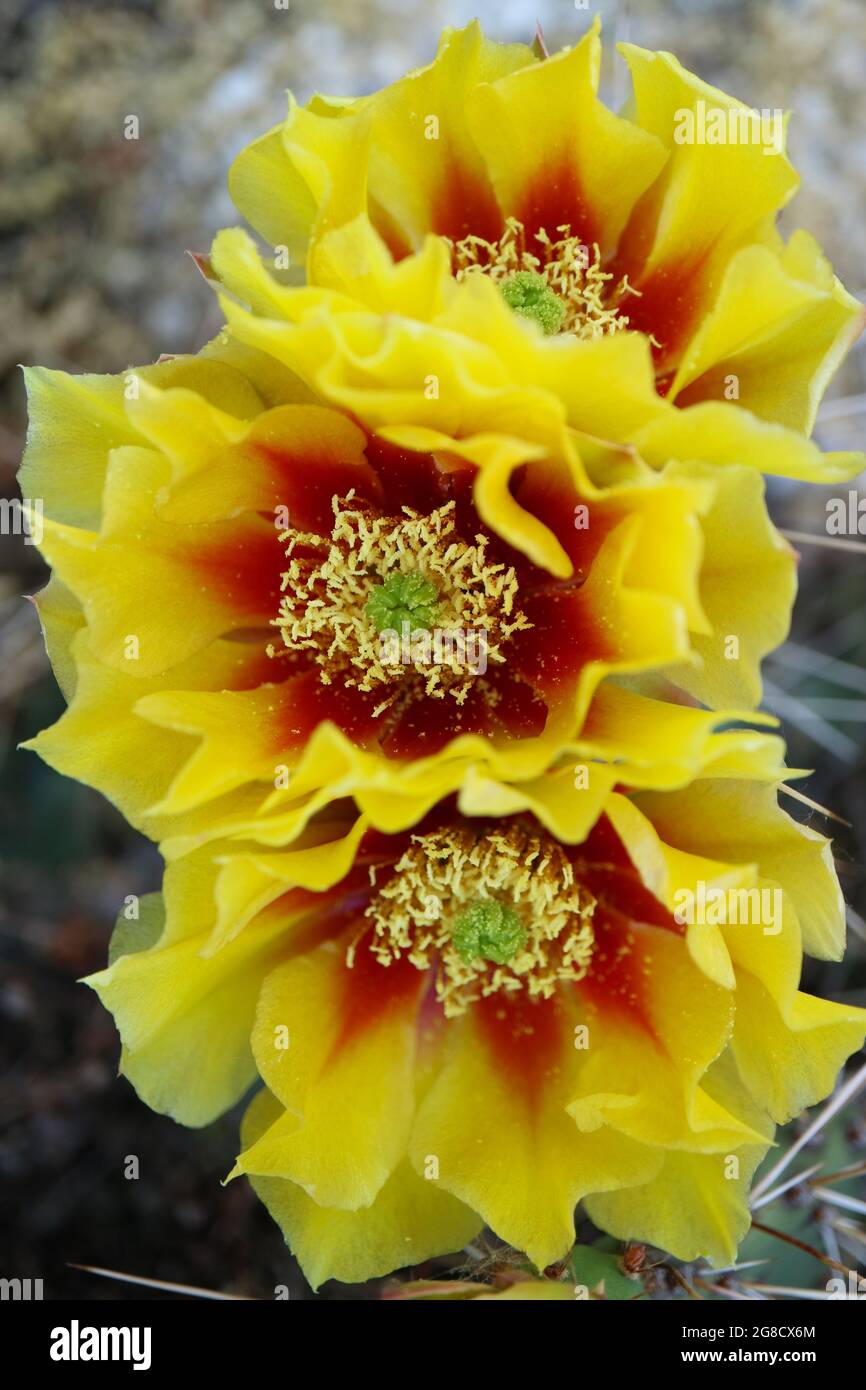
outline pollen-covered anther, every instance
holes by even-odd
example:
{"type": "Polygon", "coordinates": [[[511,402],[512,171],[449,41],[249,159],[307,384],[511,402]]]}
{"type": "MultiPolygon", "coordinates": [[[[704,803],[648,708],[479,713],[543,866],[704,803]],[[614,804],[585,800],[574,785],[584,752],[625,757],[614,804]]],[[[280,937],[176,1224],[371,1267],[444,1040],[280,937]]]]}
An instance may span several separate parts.
{"type": "MultiPolygon", "coordinates": [[[[549,999],[561,982],[581,980],[589,968],[595,941],[592,926],[595,897],[575,880],[573,866],[560,844],[516,821],[485,832],[462,826],[416,836],[366,910],[373,932],[369,950],[383,967],[404,956],[419,970],[433,970],[436,994],[447,1016],[461,1015],[474,1002],[489,995],[525,990],[532,999],[549,999]]],[[[352,965],[358,942],[349,951],[348,963],[352,965]]]]}
{"type": "Polygon", "coordinates": [[[499,239],[493,243],[472,234],[451,244],[453,270],[457,281],[473,274],[485,274],[499,285],[508,304],[522,316],[536,318],[545,333],[567,332],[585,340],[597,338],[626,329],[630,321],[620,307],[627,294],[639,295],[625,277],[613,285],[614,275],[603,270],[599,245],[587,246],[564,224],[557,227],[554,241],[543,228],[528,238],[522,222],[510,216],[499,239]]]}
{"type": "Polygon", "coordinates": [[[353,494],[333,499],[334,526],[330,537],[290,530],[283,535],[289,565],[282,578],[283,592],[275,625],[281,632],[285,651],[313,653],[322,682],[383,693],[376,714],[414,696],[452,697],[461,705],[491,663],[504,664],[509,637],[532,624],[516,606],[518,583],[513,567],[488,561],[489,539],[480,533],[469,542],[458,533],[453,500],[425,515],[404,507],[400,516],[383,516],[353,494]]]}

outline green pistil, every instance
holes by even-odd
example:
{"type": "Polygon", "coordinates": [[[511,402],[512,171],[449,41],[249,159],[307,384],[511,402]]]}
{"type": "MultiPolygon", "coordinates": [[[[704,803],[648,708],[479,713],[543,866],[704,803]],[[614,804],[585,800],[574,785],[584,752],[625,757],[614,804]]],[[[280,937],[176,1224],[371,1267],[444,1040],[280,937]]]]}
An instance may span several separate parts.
{"type": "Polygon", "coordinates": [[[519,271],[500,283],[500,287],[507,304],[518,314],[538,322],[547,336],[560,331],[566,312],[565,304],[550,288],[542,275],[531,271],[519,271]]]}
{"type": "Polygon", "coordinates": [[[456,918],[453,927],[453,943],[460,957],[469,964],[480,957],[504,965],[525,945],[527,933],[517,913],[511,908],[491,899],[479,898],[468,905],[456,918]]]}
{"type": "Polygon", "coordinates": [[[408,622],[411,630],[422,629],[428,630],[434,626],[438,615],[438,591],[432,582],[420,574],[392,573],[384,582],[373,589],[364,609],[365,614],[379,632],[390,630],[401,632],[403,623],[408,622]]]}

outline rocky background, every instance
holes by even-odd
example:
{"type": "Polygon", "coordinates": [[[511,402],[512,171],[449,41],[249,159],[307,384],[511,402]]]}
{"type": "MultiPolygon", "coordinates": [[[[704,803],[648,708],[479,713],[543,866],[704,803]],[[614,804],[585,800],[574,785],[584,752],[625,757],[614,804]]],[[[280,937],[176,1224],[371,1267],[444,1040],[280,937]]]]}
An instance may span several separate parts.
{"type": "MultiPolygon", "coordinates": [[[[478,16],[493,38],[530,40],[538,17],[551,50],[580,36],[594,7],[602,13],[606,36],[674,50],[687,66],[756,107],[793,109],[789,146],[805,185],[785,220],[815,232],[851,290],[866,299],[863,228],[866,223],[866,11],[862,0],[605,0],[585,10],[569,0],[266,0],[2,0],[0,36],[0,495],[13,497],[26,417],[18,363],[38,362],[72,371],[115,372],[165,353],[195,350],[217,326],[213,298],[184,251],[206,249],[216,229],[237,220],[224,190],[227,165],[242,145],[282,117],[287,85],[304,101],[314,90],[361,94],[432,58],[440,27],[478,16]],[[124,121],[136,115],[141,138],[125,140],[124,121]]],[[[248,1297],[271,1298],[275,1285],[287,1284],[293,1298],[312,1297],[276,1230],[242,1182],[218,1187],[234,1156],[237,1115],[195,1134],[149,1113],[115,1074],[118,1050],[111,1020],[77,978],[102,965],[111,926],[123,896],[158,885],[159,857],[97,794],[55,775],[15,745],[58,716],[61,702],[43,654],[34,611],[20,596],[41,587],[45,574],[34,549],[4,536],[0,564],[0,827],[5,859],[0,889],[0,1217],[3,1276],[44,1278],[46,1298],[167,1297],[70,1268],[84,1264],[248,1297]],[[123,1178],[125,1158],[140,1159],[139,1181],[123,1178]]],[[[839,864],[852,912],[852,947],[845,965],[810,967],[809,988],[866,1004],[865,793],[862,775],[866,708],[866,578],[857,552],[803,545],[801,598],[792,641],[768,666],[768,707],[783,716],[793,765],[818,768],[804,788],[852,825],[834,825],[839,864]]],[[[827,447],[865,447],[866,352],[860,347],[835,381],[818,430],[827,447]]],[[[779,525],[824,536],[826,490],[774,483],[770,500],[779,525]]],[[[604,80],[611,101],[624,96],[624,71],[609,55],[604,80]]],[[[318,1298],[377,1297],[381,1286],[355,1290],[330,1284],[318,1298]]]]}

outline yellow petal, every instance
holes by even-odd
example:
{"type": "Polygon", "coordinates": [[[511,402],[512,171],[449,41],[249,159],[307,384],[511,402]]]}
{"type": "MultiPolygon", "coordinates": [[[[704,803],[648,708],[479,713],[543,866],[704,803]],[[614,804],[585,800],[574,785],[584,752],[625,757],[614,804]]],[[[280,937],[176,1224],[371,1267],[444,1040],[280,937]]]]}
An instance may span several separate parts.
{"type": "Polygon", "coordinates": [[[863,326],[864,310],[833,275],[818,246],[806,232],[798,231],[777,250],[758,244],[740,248],[727,266],[717,300],[683,355],[667,398],[683,406],[702,400],[734,399],[764,419],[773,420],[809,436],[814,425],[817,409],[830,378],[863,326]]]}
{"type": "MultiPolygon", "coordinates": [[[[264,974],[288,948],[284,938],[288,924],[284,914],[276,912],[250,927],[217,955],[207,960],[200,954],[206,939],[206,926],[197,931],[187,917],[185,935],[166,944],[162,939],[147,948],[118,956],[108,968],[86,979],[113,1015],[124,1044],[121,1069],[150,1108],[192,1126],[206,1125],[240,1098],[256,1076],[249,1042],[256,1002],[264,974]]],[[[208,909],[207,884],[213,880],[213,867],[205,863],[186,873],[180,885],[168,878],[166,896],[179,895],[201,922],[208,909]]]]}
{"type": "Polygon", "coordinates": [[[782,885],[789,896],[801,928],[804,951],[820,959],[840,959],[844,951],[845,931],[844,903],[834,867],[830,842],[811,828],[794,821],[779,806],[775,784],[747,783],[736,779],[700,781],[674,796],[643,794],[637,800],[664,840],[696,854],[734,864],[758,863],[762,877],[782,885]]]}
{"type": "Polygon", "coordinates": [[[281,1175],[298,1184],[321,1205],[355,1210],[371,1204],[404,1154],[413,1114],[416,1015],[425,983],[424,973],[402,960],[385,971],[361,948],[351,969],[346,964],[346,944],[326,943],[311,954],[293,960],[270,975],[263,988],[252,1042],[260,1075],[289,1112],[302,1122],[295,1131],[280,1134],[278,1149],[265,1139],[241,1156],[239,1170],[281,1175]]]}
{"type": "MultiPolygon", "coordinates": [[[[786,640],[796,589],[795,558],[790,546],[772,525],[765,506],[763,480],[759,474],[747,468],[730,467],[717,473],[716,499],[703,518],[704,552],[699,577],[700,600],[710,631],[692,631],[691,646],[702,666],[680,666],[667,675],[700,701],[714,708],[757,706],[762,696],[760,665],[762,658],[786,640]],[[753,601],[757,591],[761,593],[761,603],[753,601]]],[[[694,477],[696,466],[681,465],[670,468],[673,477],[694,477]]],[[[701,467],[697,475],[704,478],[707,470],[701,467]]]]}
{"type": "Polygon", "coordinates": [[[652,1150],[607,1130],[581,1134],[566,1111],[578,1055],[574,1048],[570,1021],[554,1002],[532,1005],[498,996],[476,1005],[454,1025],[450,1057],[421,1105],[410,1145],[413,1165],[419,1173],[431,1157],[437,1160],[440,1185],[477,1210],[500,1237],[525,1252],[540,1269],[566,1255],[574,1240],[574,1205],[585,1194],[646,1180],[661,1160],[652,1150]]]}
{"type": "MultiPolygon", "coordinates": [[[[478,1235],[483,1223],[479,1217],[435,1183],[418,1177],[405,1160],[400,1162],[370,1205],[354,1211],[318,1205],[301,1187],[283,1178],[252,1175],[249,1181],[280,1228],[314,1290],[331,1277],[352,1284],[387,1274],[401,1267],[457,1251],[478,1235]]],[[[245,1115],[241,1138],[245,1146],[255,1146],[285,1111],[268,1091],[258,1093],[245,1115]]]]}
{"type": "MultiPolygon", "coordinates": [[[[37,752],[54,769],[98,789],[113,801],[131,823],[153,838],[159,838],[171,828],[170,817],[150,817],[151,809],[162,801],[189,757],[192,747],[187,735],[151,725],[134,712],[141,697],[160,688],[164,682],[160,676],[145,679],[110,669],[93,659],[87,632],[81,631],[71,646],[77,673],[75,688],[69,707],[55,724],[22,746],[37,752]]],[[[175,671],[175,677],[193,691],[201,685],[218,689],[233,686],[249,667],[250,654],[241,643],[219,643],[175,671]]]]}
{"type": "Polygon", "coordinates": [[[28,440],[20,475],[23,496],[43,499],[46,516],[73,526],[96,530],[99,522],[107,462],[112,449],[143,443],[128,410],[138,391],[136,379],[159,388],[183,387],[242,416],[255,414],[262,401],[247,377],[226,363],[204,357],[181,356],[119,376],[75,375],[39,367],[26,369],[30,422],[28,440]]]}
{"type": "Polygon", "coordinates": [[[615,246],[634,204],[658,174],[668,155],[660,139],[612,113],[597,99],[601,51],[598,21],[576,46],[470,92],[467,105],[469,125],[485,160],[500,206],[530,229],[542,226],[553,236],[558,225],[567,223],[586,245],[598,243],[605,254],[615,246]]]}
{"type": "Polygon", "coordinates": [[[720,1266],[735,1260],[738,1245],[750,1228],[748,1192],[752,1174],[765,1153],[767,1147],[751,1146],[733,1155],[739,1165],[739,1178],[733,1179],[726,1175],[733,1170],[730,1157],[722,1153],[704,1154],[667,1152],[657,1175],[646,1183],[615,1192],[593,1195],[584,1202],[588,1215],[602,1229],[620,1239],[647,1241],[686,1261],[705,1257],[720,1266]]]}

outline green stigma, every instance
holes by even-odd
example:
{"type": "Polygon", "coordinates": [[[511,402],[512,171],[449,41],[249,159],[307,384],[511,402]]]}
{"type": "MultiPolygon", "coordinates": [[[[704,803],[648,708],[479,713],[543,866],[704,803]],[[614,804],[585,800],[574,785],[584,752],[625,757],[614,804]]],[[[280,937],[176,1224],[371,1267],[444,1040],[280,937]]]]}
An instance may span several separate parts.
{"type": "Polygon", "coordinates": [[[429,629],[434,626],[438,613],[438,590],[430,580],[417,573],[412,574],[392,573],[384,582],[373,589],[364,609],[365,614],[379,632],[390,630],[401,631],[403,623],[407,622],[411,629],[429,629]]]}
{"type": "Polygon", "coordinates": [[[467,964],[480,957],[504,966],[524,945],[528,934],[517,913],[511,908],[495,900],[481,897],[469,904],[455,919],[452,936],[455,949],[467,964]]]}
{"type": "Polygon", "coordinates": [[[559,332],[565,317],[566,306],[549,286],[543,276],[533,271],[518,271],[500,283],[500,288],[505,301],[518,315],[536,320],[547,336],[559,332]]]}

